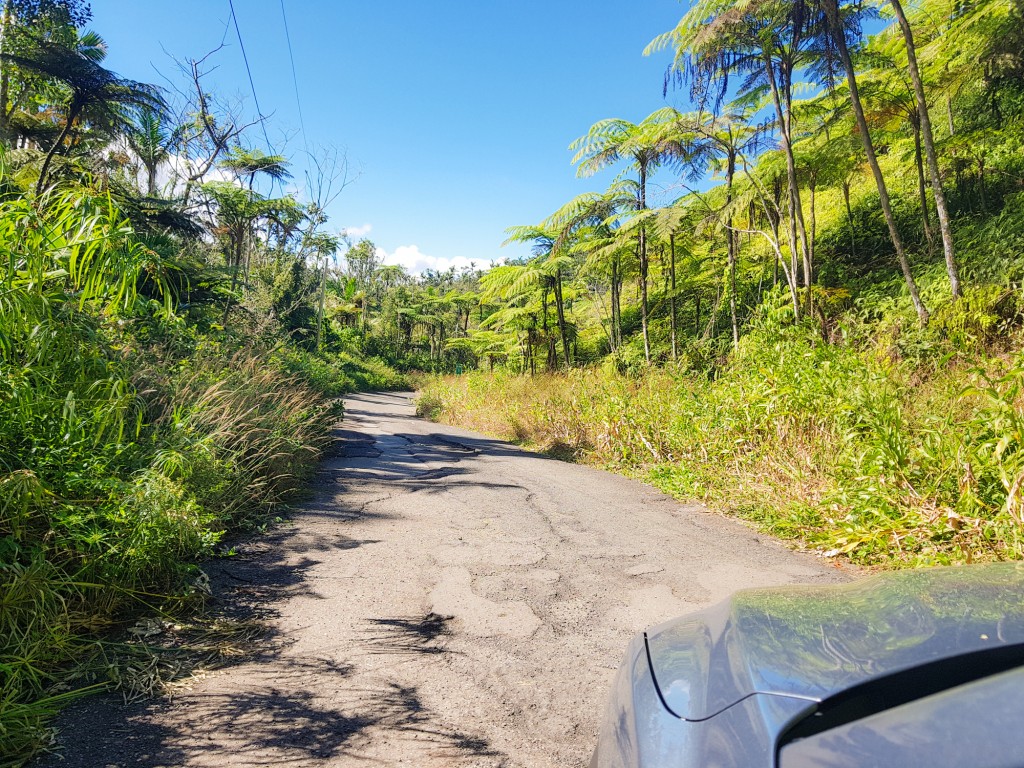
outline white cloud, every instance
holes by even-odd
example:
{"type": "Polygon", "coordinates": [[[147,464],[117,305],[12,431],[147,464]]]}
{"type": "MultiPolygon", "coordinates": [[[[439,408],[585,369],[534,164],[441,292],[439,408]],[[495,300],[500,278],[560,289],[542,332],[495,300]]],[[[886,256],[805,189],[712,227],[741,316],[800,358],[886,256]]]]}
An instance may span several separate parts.
{"type": "Polygon", "coordinates": [[[357,226],[345,227],[343,230],[344,234],[354,241],[367,236],[372,230],[372,226],[370,223],[366,223],[361,226],[357,226]]]}
{"type": "MultiPolygon", "coordinates": [[[[157,176],[158,186],[165,187],[173,183],[174,187],[171,191],[173,193],[182,191],[184,187],[184,181],[188,176],[191,169],[185,159],[179,155],[171,154],[166,162],[160,166],[157,176]]],[[[238,180],[228,171],[214,164],[207,172],[201,182],[218,181],[224,181],[239,184],[238,180]]]]}
{"type": "Polygon", "coordinates": [[[453,267],[457,270],[471,267],[478,268],[485,268],[491,265],[491,260],[473,260],[463,257],[440,257],[432,256],[422,253],[416,245],[408,245],[398,247],[389,253],[378,247],[378,253],[382,256],[384,264],[402,266],[411,274],[421,274],[428,269],[433,270],[444,271],[453,267]]]}
{"type": "MultiPolygon", "coordinates": [[[[184,157],[178,154],[172,153],[158,165],[155,182],[159,194],[172,195],[183,193],[185,181],[193,170],[184,157]]],[[[136,153],[124,138],[120,138],[107,145],[108,152],[127,156],[130,170],[134,170],[135,179],[141,190],[145,190],[148,180],[146,169],[136,153]]],[[[239,183],[234,175],[214,164],[207,172],[201,182],[212,181],[223,181],[239,183]]]]}

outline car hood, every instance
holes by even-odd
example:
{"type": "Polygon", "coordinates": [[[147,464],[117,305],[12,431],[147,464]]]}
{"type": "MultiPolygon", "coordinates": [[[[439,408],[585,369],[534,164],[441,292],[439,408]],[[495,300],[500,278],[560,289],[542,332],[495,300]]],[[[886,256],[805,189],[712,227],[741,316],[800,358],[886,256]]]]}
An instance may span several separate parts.
{"type": "Polygon", "coordinates": [[[866,766],[927,766],[931,768],[962,768],[966,766],[1019,767],[1024,749],[1024,731],[1020,726],[1020,714],[1024,709],[1024,668],[1017,668],[836,726],[786,744],[780,752],[777,765],[781,768],[862,768],[866,766]]]}
{"type": "Polygon", "coordinates": [[[1024,564],[1004,563],[992,565],[938,568],[883,574],[846,585],[745,590],[708,609],[649,629],[646,639],[653,676],[666,706],[679,717],[696,722],[713,716],[752,694],[774,694],[819,701],[854,685],[920,665],[971,652],[1024,643],[1024,564]]]}

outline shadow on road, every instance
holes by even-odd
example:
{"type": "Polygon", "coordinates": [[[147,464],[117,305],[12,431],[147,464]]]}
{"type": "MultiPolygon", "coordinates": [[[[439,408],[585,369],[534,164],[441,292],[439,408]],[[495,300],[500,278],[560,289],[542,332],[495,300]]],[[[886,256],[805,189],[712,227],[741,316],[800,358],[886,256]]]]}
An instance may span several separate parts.
{"type": "MultiPolygon", "coordinates": [[[[194,679],[172,697],[127,704],[115,695],[99,696],[73,704],[60,717],[62,749],[33,763],[35,768],[89,768],[112,765],[157,766],[313,766],[345,755],[360,761],[397,740],[411,739],[445,764],[504,766],[508,760],[484,738],[444,725],[423,705],[418,690],[379,673],[372,686],[354,681],[355,666],[338,660],[381,654],[443,655],[450,617],[436,615],[368,619],[364,647],[328,649],[325,656],[296,654],[293,632],[281,630],[281,611],[288,599],[325,599],[310,572],[333,553],[381,544],[378,539],[356,539],[343,535],[335,523],[358,519],[390,519],[388,514],[367,510],[368,505],[333,501],[323,493],[298,512],[302,527],[285,523],[265,536],[240,540],[225,548],[227,556],[203,564],[213,590],[212,612],[235,621],[259,621],[264,627],[255,654],[225,659],[222,669],[210,673],[210,684],[194,679]]],[[[439,440],[422,443],[403,436],[407,452],[379,448],[373,438],[352,430],[338,431],[338,447],[325,467],[324,479],[343,473],[362,483],[380,481],[400,492],[429,491],[469,477],[473,473],[453,464],[484,449],[439,440]],[[444,462],[446,469],[424,469],[424,462],[444,462]]]]}
{"type": "Polygon", "coordinates": [[[438,641],[450,634],[449,624],[454,617],[441,615],[429,612],[426,616],[416,617],[376,619],[369,620],[378,634],[369,636],[367,642],[373,653],[402,655],[409,654],[432,655],[446,653],[446,648],[438,641]]]}

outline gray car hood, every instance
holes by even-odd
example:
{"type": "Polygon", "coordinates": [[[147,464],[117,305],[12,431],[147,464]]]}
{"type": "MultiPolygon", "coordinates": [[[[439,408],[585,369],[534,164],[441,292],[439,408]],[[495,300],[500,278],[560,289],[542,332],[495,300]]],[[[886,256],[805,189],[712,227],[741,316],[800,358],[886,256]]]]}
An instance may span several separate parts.
{"type": "Polygon", "coordinates": [[[773,694],[819,701],[859,683],[945,658],[1007,645],[1024,644],[1024,564],[1002,563],[985,566],[928,569],[884,574],[843,586],[791,587],[740,591],[728,600],[713,607],[655,627],[647,632],[647,645],[653,676],[665,704],[676,716],[693,721],[707,719],[754,693],[773,694]]]}

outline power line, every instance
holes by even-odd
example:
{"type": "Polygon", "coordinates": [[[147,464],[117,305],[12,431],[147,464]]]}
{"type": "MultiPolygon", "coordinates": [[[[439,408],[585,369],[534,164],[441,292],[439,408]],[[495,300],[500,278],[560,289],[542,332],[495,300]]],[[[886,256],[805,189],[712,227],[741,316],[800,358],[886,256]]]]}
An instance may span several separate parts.
{"type": "Polygon", "coordinates": [[[293,50],[285,7],[285,0],[280,0],[280,4],[292,75],[295,98],[306,157],[306,180],[307,194],[311,194],[311,173],[310,164],[311,156],[305,127],[293,50]]]}
{"type": "Polygon", "coordinates": [[[233,0],[228,0],[231,14],[246,70],[260,123],[269,152],[273,153],[273,149],[266,129],[265,118],[260,107],[251,70],[242,38],[236,12],[233,4],[233,0]]]}

